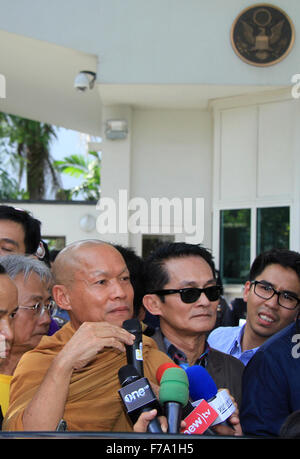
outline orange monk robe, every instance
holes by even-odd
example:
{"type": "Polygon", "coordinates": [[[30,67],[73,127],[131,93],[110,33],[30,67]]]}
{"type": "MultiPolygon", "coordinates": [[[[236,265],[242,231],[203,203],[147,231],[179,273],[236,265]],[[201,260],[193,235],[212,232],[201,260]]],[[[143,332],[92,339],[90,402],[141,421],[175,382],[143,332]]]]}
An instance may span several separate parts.
{"type": "MultiPolygon", "coordinates": [[[[106,349],[98,354],[96,358],[85,367],[79,370],[75,370],[72,375],[63,417],[70,431],[132,431],[132,427],[124,411],[118,392],[120,385],[118,377],[118,370],[127,363],[126,354],[113,349],[106,349]]],[[[22,422],[23,413],[42,381],[53,359],[75,332],[69,323],[52,336],[44,336],[37,347],[24,355],[17,366],[11,383],[10,404],[3,423],[3,430],[17,431],[24,430],[22,422]]],[[[163,363],[172,361],[163,353],[158,350],[153,340],[143,335],[143,347],[144,373],[151,383],[158,384],[155,377],[157,368],[163,363]]]]}

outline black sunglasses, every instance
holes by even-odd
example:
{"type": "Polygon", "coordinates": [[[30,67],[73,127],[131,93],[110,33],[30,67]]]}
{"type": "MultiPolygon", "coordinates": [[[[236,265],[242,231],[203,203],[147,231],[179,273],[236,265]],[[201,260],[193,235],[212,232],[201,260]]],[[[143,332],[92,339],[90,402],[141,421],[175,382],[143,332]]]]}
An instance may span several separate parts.
{"type": "Polygon", "coordinates": [[[209,301],[217,301],[222,293],[222,287],[218,285],[213,285],[215,286],[211,286],[204,288],[199,288],[193,287],[178,289],[166,289],[151,291],[148,293],[155,294],[162,296],[172,294],[179,293],[182,301],[185,303],[192,303],[198,300],[202,292],[205,294],[209,301]]]}

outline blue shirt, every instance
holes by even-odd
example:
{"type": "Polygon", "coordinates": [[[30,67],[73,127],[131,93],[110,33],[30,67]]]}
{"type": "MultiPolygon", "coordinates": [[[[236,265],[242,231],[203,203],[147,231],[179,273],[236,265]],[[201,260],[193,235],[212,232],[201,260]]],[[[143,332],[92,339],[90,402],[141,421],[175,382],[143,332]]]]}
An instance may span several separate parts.
{"type": "Polygon", "coordinates": [[[299,325],[293,323],[268,339],[258,350],[245,369],[243,374],[242,397],[242,403],[240,411],[240,417],[242,428],[244,433],[249,435],[264,436],[278,436],[282,425],[288,416],[293,412],[300,409],[300,332],[299,325]]]}
{"type": "Polygon", "coordinates": [[[242,347],[241,343],[244,332],[245,324],[243,326],[227,327],[219,327],[211,332],[208,338],[208,342],[211,347],[225,353],[233,356],[237,358],[246,366],[255,353],[257,351],[258,347],[248,350],[242,351],[242,347]]]}

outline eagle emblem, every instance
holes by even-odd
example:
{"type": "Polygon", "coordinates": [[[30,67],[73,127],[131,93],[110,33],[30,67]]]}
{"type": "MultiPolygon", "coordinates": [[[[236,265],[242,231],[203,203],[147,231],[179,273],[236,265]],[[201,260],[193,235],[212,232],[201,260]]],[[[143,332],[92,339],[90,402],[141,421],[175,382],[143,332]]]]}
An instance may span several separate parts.
{"type": "Polygon", "coordinates": [[[294,30],[292,22],[282,10],[273,6],[263,4],[252,7],[245,10],[240,14],[233,24],[231,32],[231,42],[236,53],[245,61],[250,64],[261,66],[271,65],[282,60],[292,47],[294,39],[294,30]]]}

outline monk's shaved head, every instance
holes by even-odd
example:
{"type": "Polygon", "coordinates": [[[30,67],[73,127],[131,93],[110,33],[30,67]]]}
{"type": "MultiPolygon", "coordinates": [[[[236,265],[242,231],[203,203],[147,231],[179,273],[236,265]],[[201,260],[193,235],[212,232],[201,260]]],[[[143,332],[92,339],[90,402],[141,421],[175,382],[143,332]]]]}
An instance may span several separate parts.
{"type": "Polygon", "coordinates": [[[54,262],[52,269],[56,284],[60,284],[68,286],[75,280],[75,273],[80,270],[80,268],[84,266],[84,255],[85,249],[90,248],[97,246],[109,247],[113,250],[117,250],[110,244],[96,239],[92,239],[88,240],[84,240],[75,242],[70,244],[62,250],[60,252],[57,256],[54,262]]]}
{"type": "Polygon", "coordinates": [[[84,322],[97,322],[106,321],[115,325],[121,326],[124,321],[132,317],[133,311],[133,290],[130,280],[130,275],[124,259],[119,251],[111,244],[98,240],[91,239],[72,243],[58,254],[53,265],[53,271],[55,278],[55,284],[53,288],[53,298],[60,307],[68,311],[72,325],[76,330],[84,322]]]}

